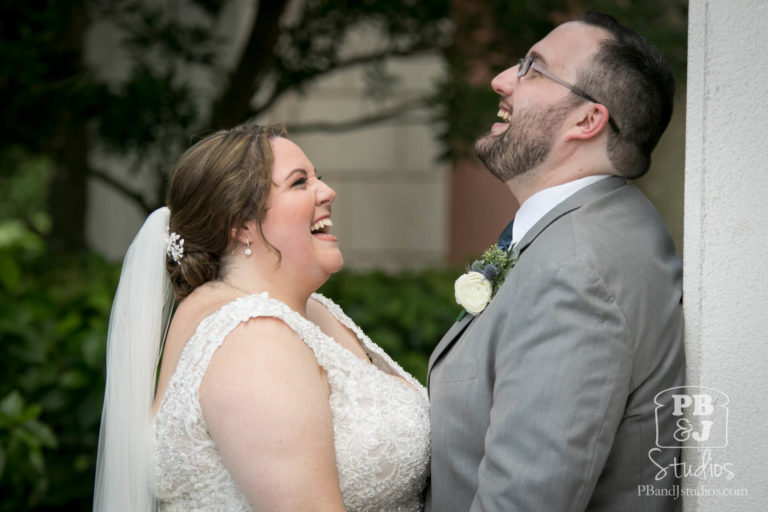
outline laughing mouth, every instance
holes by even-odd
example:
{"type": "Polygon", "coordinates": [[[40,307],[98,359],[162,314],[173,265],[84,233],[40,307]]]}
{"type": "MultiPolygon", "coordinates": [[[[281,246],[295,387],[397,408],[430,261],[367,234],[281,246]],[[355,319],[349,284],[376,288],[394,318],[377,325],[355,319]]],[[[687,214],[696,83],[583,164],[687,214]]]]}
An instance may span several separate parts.
{"type": "Polygon", "coordinates": [[[311,234],[319,234],[321,233],[326,234],[330,234],[330,229],[333,225],[331,218],[327,217],[319,220],[313,224],[310,229],[311,234]]]}
{"type": "Polygon", "coordinates": [[[502,108],[501,107],[497,113],[497,117],[501,118],[503,121],[509,123],[509,122],[512,116],[510,112],[502,108]]]}

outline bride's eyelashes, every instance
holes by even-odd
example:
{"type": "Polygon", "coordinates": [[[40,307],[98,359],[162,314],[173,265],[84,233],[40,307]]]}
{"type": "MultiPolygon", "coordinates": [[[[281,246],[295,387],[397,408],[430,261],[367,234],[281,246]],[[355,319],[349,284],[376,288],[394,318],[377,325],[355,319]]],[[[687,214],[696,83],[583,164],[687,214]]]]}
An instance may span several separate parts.
{"type": "MultiPolygon", "coordinates": [[[[307,184],[309,180],[307,176],[299,178],[291,184],[291,187],[303,186],[307,184]]],[[[320,181],[324,180],[323,179],[321,175],[316,175],[315,178],[320,181]]]]}

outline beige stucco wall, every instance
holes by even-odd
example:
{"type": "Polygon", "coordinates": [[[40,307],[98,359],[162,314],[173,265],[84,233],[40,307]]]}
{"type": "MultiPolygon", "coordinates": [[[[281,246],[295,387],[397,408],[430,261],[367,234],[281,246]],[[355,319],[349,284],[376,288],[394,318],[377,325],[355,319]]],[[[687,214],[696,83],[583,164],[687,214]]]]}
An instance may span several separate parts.
{"type": "MultiPolygon", "coordinates": [[[[710,459],[691,442],[685,452],[689,469],[704,468],[700,475],[686,478],[684,486],[700,493],[718,493],[722,496],[696,496],[685,498],[686,512],[764,511],[768,505],[768,409],[766,397],[768,366],[768,274],[766,270],[768,242],[768,175],[764,141],[768,116],[768,60],[765,51],[768,40],[768,3],[763,0],[691,0],[689,14],[689,42],[686,153],[684,283],[688,385],[712,387],[728,396],[717,404],[727,412],[727,447],[710,449],[710,459]],[[712,476],[715,466],[728,464],[734,478],[712,476]]],[[[724,426],[725,418],[720,416],[715,426],[724,426]]],[[[689,414],[690,421],[702,419],[689,414]]]]}

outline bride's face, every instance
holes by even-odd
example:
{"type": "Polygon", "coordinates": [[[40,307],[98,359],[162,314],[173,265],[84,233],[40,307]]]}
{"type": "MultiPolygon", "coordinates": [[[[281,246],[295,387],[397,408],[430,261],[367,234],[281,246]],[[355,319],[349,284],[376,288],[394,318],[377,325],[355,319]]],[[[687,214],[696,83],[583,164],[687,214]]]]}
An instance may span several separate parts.
{"type": "Polygon", "coordinates": [[[343,262],[337,239],[330,231],[331,205],[335,198],[335,191],[319,179],[312,164],[301,149],[295,143],[283,138],[275,138],[270,141],[274,156],[272,175],[272,185],[267,203],[267,212],[262,227],[266,239],[281,252],[281,265],[297,272],[319,272],[327,276],[341,269],[343,262]]]}

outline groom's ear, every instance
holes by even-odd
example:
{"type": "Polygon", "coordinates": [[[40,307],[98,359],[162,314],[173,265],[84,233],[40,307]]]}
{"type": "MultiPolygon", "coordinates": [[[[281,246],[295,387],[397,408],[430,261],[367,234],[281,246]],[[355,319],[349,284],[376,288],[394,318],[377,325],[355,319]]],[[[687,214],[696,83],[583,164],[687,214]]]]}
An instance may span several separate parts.
{"type": "Polygon", "coordinates": [[[593,138],[599,135],[605,129],[609,129],[608,123],[609,115],[606,107],[601,104],[591,103],[587,103],[581,108],[577,108],[574,113],[578,116],[566,135],[566,140],[580,139],[585,140],[593,138]]]}

